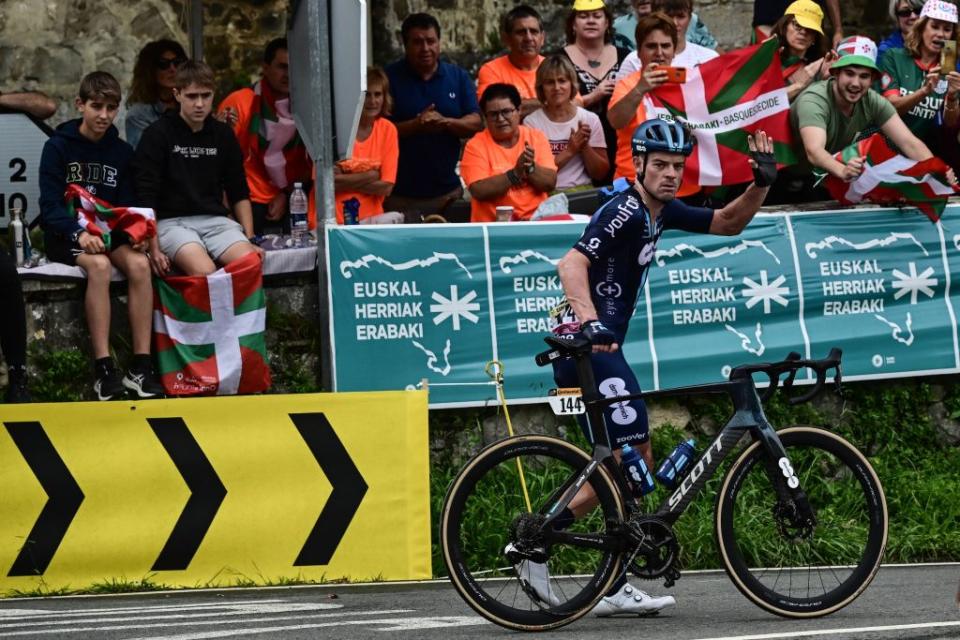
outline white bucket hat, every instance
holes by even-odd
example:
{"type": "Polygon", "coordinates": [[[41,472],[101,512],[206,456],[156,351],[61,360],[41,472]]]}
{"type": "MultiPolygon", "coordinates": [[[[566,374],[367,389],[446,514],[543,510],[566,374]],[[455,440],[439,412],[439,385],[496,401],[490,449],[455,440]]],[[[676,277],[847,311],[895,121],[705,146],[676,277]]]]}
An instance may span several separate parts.
{"type": "Polygon", "coordinates": [[[956,24],[958,23],[958,11],[957,6],[944,0],[927,0],[922,9],[920,15],[921,18],[926,17],[956,24]]]}

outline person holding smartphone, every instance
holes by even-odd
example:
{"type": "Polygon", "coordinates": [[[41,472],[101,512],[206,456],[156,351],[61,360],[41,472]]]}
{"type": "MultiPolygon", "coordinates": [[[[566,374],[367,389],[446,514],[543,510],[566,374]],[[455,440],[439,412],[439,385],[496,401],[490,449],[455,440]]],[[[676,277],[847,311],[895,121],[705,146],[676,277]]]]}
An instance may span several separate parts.
{"type": "MultiPolygon", "coordinates": [[[[637,126],[646,120],[653,106],[648,103],[647,93],[668,82],[682,81],[681,74],[672,66],[679,34],[674,20],[664,13],[656,12],[642,18],[637,22],[636,37],[640,64],[642,68],[618,80],[610,99],[607,115],[608,121],[617,131],[617,147],[615,161],[614,179],[624,178],[632,183],[636,176],[631,143],[633,133],[637,126]]],[[[682,185],[679,197],[696,193],[699,185],[682,185]]]]}
{"type": "Polygon", "coordinates": [[[926,0],[918,19],[907,34],[903,48],[889,49],[880,62],[879,90],[891,102],[909,129],[939,156],[942,149],[941,126],[956,127],[960,122],[960,74],[956,69],[955,43],[953,59],[946,61],[951,68],[943,68],[941,57],[950,42],[955,41],[958,16],[957,6],[944,0],[926,0]]]}
{"type": "MultiPolygon", "coordinates": [[[[674,54],[673,65],[677,67],[694,67],[720,55],[713,49],[688,41],[687,34],[692,21],[693,11],[693,0],[657,0],[654,4],[655,10],[663,13],[670,17],[676,26],[678,36],[674,54]]],[[[617,78],[621,79],[640,69],[642,65],[639,56],[639,44],[637,50],[626,57],[620,67],[617,78]]]]}

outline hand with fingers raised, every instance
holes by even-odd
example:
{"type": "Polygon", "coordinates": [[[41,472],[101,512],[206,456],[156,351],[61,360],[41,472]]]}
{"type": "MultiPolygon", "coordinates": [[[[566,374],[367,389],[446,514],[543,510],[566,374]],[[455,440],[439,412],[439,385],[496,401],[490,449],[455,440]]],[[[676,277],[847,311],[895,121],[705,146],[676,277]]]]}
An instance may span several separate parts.
{"type": "Polygon", "coordinates": [[[750,154],[750,165],[753,171],[755,186],[762,188],[769,188],[777,179],[777,165],[773,150],[773,142],[765,132],[758,129],[754,135],[748,135],[747,141],[750,154]]]}

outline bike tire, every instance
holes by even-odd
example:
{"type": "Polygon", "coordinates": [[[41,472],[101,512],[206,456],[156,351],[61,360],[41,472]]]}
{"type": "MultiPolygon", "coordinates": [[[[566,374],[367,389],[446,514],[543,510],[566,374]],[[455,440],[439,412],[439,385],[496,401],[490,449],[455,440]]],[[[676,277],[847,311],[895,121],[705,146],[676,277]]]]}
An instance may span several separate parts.
{"type": "Polygon", "coordinates": [[[810,618],[828,615],[848,605],[867,588],[879,568],[887,541],[888,523],[887,505],[880,481],[867,459],[850,443],[831,432],[811,427],[794,427],[778,432],[796,476],[816,514],[817,525],[806,539],[800,539],[778,527],[773,508],[777,501],[765,464],[766,454],[757,441],[745,449],[725,475],[717,500],[715,527],[717,543],[726,572],[739,590],[751,601],[771,613],[788,618],[810,618]]]}
{"type": "MultiPolygon", "coordinates": [[[[451,582],[459,594],[471,608],[491,622],[513,630],[534,631],[554,629],[574,621],[587,613],[611,587],[621,568],[621,552],[552,545],[549,553],[550,585],[560,602],[552,606],[535,600],[522,588],[518,571],[502,553],[510,538],[510,526],[516,516],[527,511],[516,462],[520,460],[534,513],[543,512],[592,460],[588,454],[564,440],[545,436],[515,436],[489,445],[466,464],[450,485],[442,509],[440,525],[440,543],[451,582]]],[[[599,499],[599,506],[571,526],[570,532],[606,532],[609,523],[623,522],[624,507],[615,483],[601,464],[587,480],[599,499]]]]}

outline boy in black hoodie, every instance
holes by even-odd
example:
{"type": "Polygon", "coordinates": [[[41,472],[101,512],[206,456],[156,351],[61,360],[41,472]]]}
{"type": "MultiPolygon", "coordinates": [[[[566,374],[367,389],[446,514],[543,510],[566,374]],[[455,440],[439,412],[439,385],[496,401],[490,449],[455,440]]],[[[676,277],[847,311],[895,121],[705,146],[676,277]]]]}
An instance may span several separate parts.
{"type": "Polygon", "coordinates": [[[48,258],[54,261],[79,266],[86,272],[85,309],[95,362],[95,391],[100,400],[108,400],[123,396],[126,388],[139,398],[161,397],[164,393],[153,372],[150,355],[153,303],[150,263],[146,254],[146,241],[133,246],[123,232],[113,232],[109,252],[100,237],[87,231],[67,209],[64,196],[68,184],[75,183],[113,206],[134,205],[132,166],[133,149],[119,138],[113,123],[122,97],[119,83],[111,74],[99,71],[83,77],[75,104],[81,118],[63,123],[44,145],[40,164],[41,218],[48,258]],[[126,275],[128,283],[128,311],[133,343],[133,364],[122,378],[109,353],[110,305],[110,282],[113,265],[126,275]]]}
{"type": "Polygon", "coordinates": [[[251,205],[240,146],[231,127],[211,116],[215,83],[213,72],[204,62],[189,61],[178,67],[173,93],[180,107],[178,111],[169,111],[144,131],[136,151],[136,193],[139,206],[154,208],[158,222],[158,235],[151,242],[149,254],[154,272],[163,276],[173,264],[187,275],[204,276],[253,252],[263,254],[260,248],[249,241],[254,234],[251,205]],[[230,206],[229,210],[224,205],[224,194],[230,206]]]}

